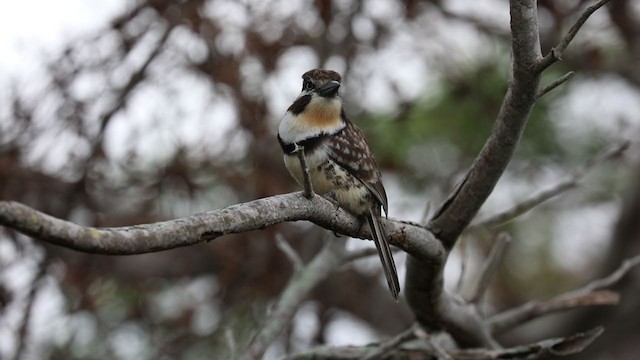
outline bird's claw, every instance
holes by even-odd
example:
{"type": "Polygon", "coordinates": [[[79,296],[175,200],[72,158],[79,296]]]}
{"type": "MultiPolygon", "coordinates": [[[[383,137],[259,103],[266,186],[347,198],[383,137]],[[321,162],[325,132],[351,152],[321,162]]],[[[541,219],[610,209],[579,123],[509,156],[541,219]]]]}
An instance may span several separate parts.
{"type": "Polygon", "coordinates": [[[340,207],[339,203],[337,202],[336,195],[335,191],[330,191],[323,195],[323,199],[324,198],[333,204],[338,208],[340,207]]]}

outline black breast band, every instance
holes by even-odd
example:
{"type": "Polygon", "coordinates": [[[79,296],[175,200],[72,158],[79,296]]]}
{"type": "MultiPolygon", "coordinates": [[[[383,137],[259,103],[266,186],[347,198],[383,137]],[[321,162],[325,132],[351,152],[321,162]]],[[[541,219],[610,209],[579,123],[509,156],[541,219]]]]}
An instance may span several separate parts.
{"type": "MultiPolygon", "coordinates": [[[[304,147],[305,152],[308,153],[313,152],[317,147],[321,145],[323,141],[327,139],[328,134],[322,133],[320,135],[305,139],[301,141],[297,142],[298,145],[304,147]]],[[[290,156],[294,152],[295,148],[295,143],[285,143],[282,139],[278,133],[278,140],[284,153],[290,156]]]]}

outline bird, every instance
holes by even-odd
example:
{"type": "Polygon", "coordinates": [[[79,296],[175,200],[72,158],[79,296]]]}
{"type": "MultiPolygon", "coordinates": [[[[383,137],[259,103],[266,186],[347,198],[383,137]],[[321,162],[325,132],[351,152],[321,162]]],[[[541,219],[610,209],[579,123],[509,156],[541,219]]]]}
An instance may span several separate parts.
{"type": "Polygon", "coordinates": [[[342,208],[362,221],[366,220],[378,252],[389,288],[394,299],[398,301],[400,290],[396,267],[388,241],[381,222],[381,207],[388,217],[388,202],[380,171],[363,133],[346,115],[339,91],[342,80],[341,74],[331,70],[313,69],[302,74],[302,91],[289,107],[279,123],[277,138],[284,154],[284,163],[291,175],[300,185],[304,184],[304,171],[296,152],[302,147],[308,170],[308,176],[315,191],[332,199],[342,208]]]}

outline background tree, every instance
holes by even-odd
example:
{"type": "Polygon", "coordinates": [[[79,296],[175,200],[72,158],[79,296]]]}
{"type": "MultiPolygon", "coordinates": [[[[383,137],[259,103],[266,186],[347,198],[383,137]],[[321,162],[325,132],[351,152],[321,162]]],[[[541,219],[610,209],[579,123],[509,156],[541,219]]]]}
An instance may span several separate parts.
{"type": "MultiPolygon", "coordinates": [[[[486,350],[455,355],[474,359],[495,345],[492,332],[505,347],[526,344],[556,335],[565,339],[537,344],[542,349],[583,348],[599,331],[565,337],[603,323],[609,330],[580,356],[632,358],[637,352],[631,316],[624,314],[637,306],[637,274],[617,284],[622,303],[608,314],[591,310],[512,330],[518,317],[484,317],[535,298],[552,300],[524,307],[544,313],[573,306],[615,303],[617,295],[591,286],[556,299],[552,297],[611,273],[629,256],[637,253],[638,196],[615,198],[637,180],[637,158],[621,155],[620,137],[635,140],[638,121],[638,10],[630,1],[618,0],[594,14],[567,51],[558,46],[589,2],[539,1],[541,53],[536,43],[535,3],[513,1],[510,26],[506,1],[480,2],[477,8],[460,7],[456,2],[375,1],[294,3],[283,1],[245,2],[213,0],[173,2],[151,1],[128,5],[104,29],[69,42],[60,52],[47,57],[32,76],[4,81],[0,127],[0,198],[6,201],[17,201],[55,217],[91,227],[128,226],[170,219],[266,197],[231,210],[239,212],[296,204],[285,212],[264,211],[258,218],[268,222],[237,221],[233,237],[212,231],[225,213],[213,211],[192,219],[182,236],[150,237],[154,241],[108,242],[123,238],[97,233],[98,241],[88,241],[93,232],[75,242],[43,235],[45,221],[30,222],[17,204],[2,201],[0,211],[3,227],[2,273],[3,357],[70,358],[194,358],[258,356],[270,345],[267,358],[308,351],[319,356],[403,356],[417,350],[446,358],[454,349],[438,337],[435,347],[407,350],[399,345],[417,336],[422,346],[435,342],[411,324],[415,316],[433,330],[443,328],[463,347],[480,346],[486,350]],[[366,237],[350,217],[315,197],[311,202],[296,195],[269,197],[296,189],[283,166],[274,133],[281,115],[298,91],[300,74],[312,67],[335,68],[345,76],[347,110],[366,131],[389,186],[392,218],[429,224],[429,231],[410,223],[387,222],[394,243],[414,256],[405,268],[409,279],[403,290],[410,303],[393,304],[374,260],[351,261],[371,253],[357,241],[348,241],[349,252],[340,247],[344,239],[323,240],[328,231],[302,223],[284,223],[249,232],[258,225],[305,218],[345,234],[366,237]],[[460,275],[460,263],[468,274],[478,273],[493,243],[506,243],[505,231],[514,239],[497,271],[486,303],[481,302],[487,282],[460,275]],[[58,244],[101,253],[137,253],[189,244],[193,245],[169,251],[133,256],[106,256],[73,251],[19,235],[8,228],[30,232],[58,244]],[[528,127],[505,175],[471,227],[459,237],[504,170],[527,117],[528,127]],[[513,221],[507,221],[530,206],[577,185],[593,167],[588,158],[599,164],[581,187],[513,221]],[[569,71],[577,72],[570,82],[540,99],[529,116],[537,92],[569,71]],[[364,342],[401,334],[372,348],[334,348],[354,341],[364,342]],[[463,177],[493,130],[494,136],[473,169],[490,170],[463,177]],[[461,303],[442,290],[439,276],[446,276],[448,290],[457,290],[471,302],[461,303]],[[515,62],[509,95],[498,115],[509,82],[511,35],[515,62]],[[425,299],[444,299],[449,308],[424,303],[425,299]],[[540,77],[540,71],[557,60],[554,54],[563,58],[540,77]],[[494,121],[515,137],[495,136],[501,128],[494,121]],[[470,319],[452,319],[448,313],[461,313],[470,319]],[[458,183],[456,195],[439,207],[458,183]],[[277,325],[273,332],[264,323],[277,325]]],[[[520,355],[539,351],[532,346],[518,349],[520,355]]],[[[494,247],[492,259],[500,259],[501,247],[494,247]]]]}

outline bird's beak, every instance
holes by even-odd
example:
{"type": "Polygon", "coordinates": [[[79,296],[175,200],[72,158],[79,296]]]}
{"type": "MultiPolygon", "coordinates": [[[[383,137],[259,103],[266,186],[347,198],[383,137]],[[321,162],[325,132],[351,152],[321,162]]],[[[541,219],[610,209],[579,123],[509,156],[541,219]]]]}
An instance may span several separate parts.
{"type": "Polygon", "coordinates": [[[320,96],[325,97],[332,97],[336,95],[341,84],[337,81],[333,80],[331,81],[330,81],[320,88],[317,89],[317,92],[320,96]]]}

